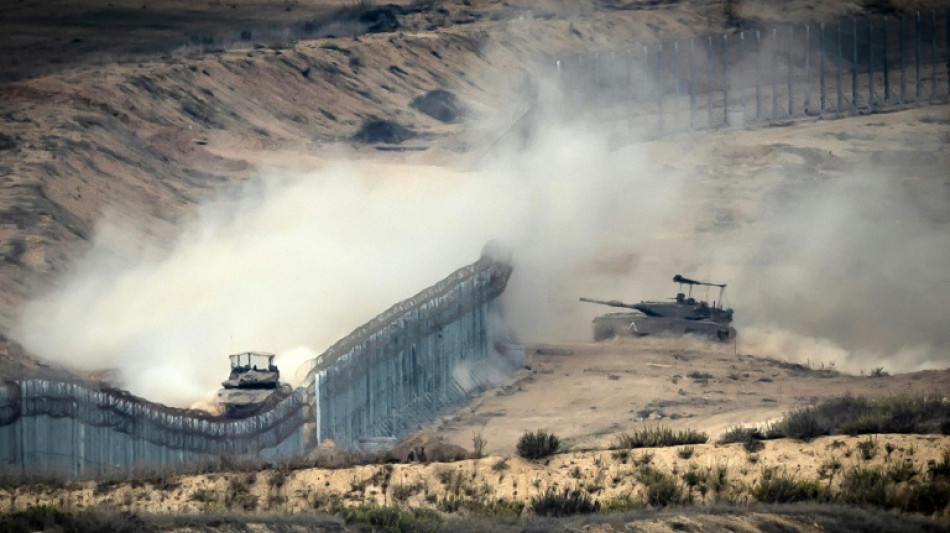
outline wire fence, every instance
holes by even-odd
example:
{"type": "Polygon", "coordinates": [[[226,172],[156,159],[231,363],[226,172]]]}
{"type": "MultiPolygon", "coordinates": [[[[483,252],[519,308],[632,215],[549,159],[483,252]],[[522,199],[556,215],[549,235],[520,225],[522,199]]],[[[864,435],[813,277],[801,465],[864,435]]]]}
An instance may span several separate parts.
{"type": "Polygon", "coordinates": [[[563,91],[572,108],[601,114],[603,120],[627,120],[630,127],[661,135],[684,131],[739,126],[752,123],[779,123],[807,117],[832,118],[947,102],[950,96],[950,11],[932,11],[891,16],[849,17],[827,23],[759,28],[616,51],[556,58],[553,65],[563,91]]]}

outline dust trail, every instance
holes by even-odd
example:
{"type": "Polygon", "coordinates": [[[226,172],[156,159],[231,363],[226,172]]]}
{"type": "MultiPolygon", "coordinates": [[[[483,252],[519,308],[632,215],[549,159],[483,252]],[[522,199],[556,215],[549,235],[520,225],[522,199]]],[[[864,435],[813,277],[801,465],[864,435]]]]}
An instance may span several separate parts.
{"type": "Polygon", "coordinates": [[[599,253],[605,238],[627,228],[629,210],[658,213],[674,195],[676,180],[654,180],[648,157],[637,147],[612,152],[598,132],[552,123],[545,124],[529,146],[508,153],[479,171],[461,172],[443,168],[349,162],[329,165],[304,175],[289,176],[266,172],[242,189],[205,205],[168,250],[128,244],[136,237],[106,220],[100,225],[92,250],[57,290],[28,304],[14,336],[40,357],[79,369],[118,368],[123,387],[151,399],[181,406],[208,398],[227,373],[226,354],[248,350],[277,351],[285,378],[293,376],[293,367],[399,300],[409,296],[477,258],[484,243],[497,238],[512,250],[516,269],[508,299],[508,317],[526,336],[537,336],[556,328],[550,299],[573,300],[577,294],[569,279],[575,266],[599,253]]]}
{"type": "MultiPolygon", "coordinates": [[[[879,366],[895,372],[944,367],[950,363],[950,331],[946,327],[946,303],[950,297],[950,275],[944,266],[950,259],[950,240],[943,210],[947,205],[946,194],[929,181],[901,179],[870,169],[861,169],[810,187],[785,208],[777,208],[762,221],[769,226],[764,239],[753,241],[757,247],[745,250],[741,276],[745,285],[753,290],[741,301],[745,311],[755,317],[753,324],[774,326],[823,341],[812,350],[845,363],[851,371],[867,370],[879,366]],[[922,205],[920,198],[930,198],[922,205]]],[[[809,351],[790,347],[792,353],[809,351]]],[[[773,329],[772,338],[781,336],[773,329]]]]}

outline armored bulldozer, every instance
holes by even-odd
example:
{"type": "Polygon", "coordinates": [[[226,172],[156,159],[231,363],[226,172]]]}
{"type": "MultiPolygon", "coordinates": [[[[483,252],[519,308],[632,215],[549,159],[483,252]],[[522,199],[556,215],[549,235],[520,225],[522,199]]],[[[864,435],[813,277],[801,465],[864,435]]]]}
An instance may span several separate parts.
{"type": "Polygon", "coordinates": [[[594,328],[594,340],[599,341],[619,336],[641,337],[651,335],[684,335],[691,334],[723,342],[735,339],[736,331],[731,325],[734,310],[722,307],[723,296],[726,285],[696,281],[677,274],[673,277],[673,281],[678,284],[680,289],[671,301],[642,301],[633,305],[616,300],[606,301],[580,297],[581,301],[628,309],[635,312],[611,313],[596,317],[593,322],[594,328]],[[693,286],[719,287],[719,299],[711,303],[699,301],[692,297],[693,286]],[[682,292],[684,285],[687,286],[686,293],[682,292]]]}
{"type": "Polygon", "coordinates": [[[279,370],[274,364],[274,354],[262,352],[245,352],[230,355],[230,374],[228,379],[222,382],[222,389],[216,393],[216,402],[224,409],[227,417],[238,418],[250,415],[272,395],[278,392],[285,393],[290,389],[289,385],[281,385],[279,370]]]}

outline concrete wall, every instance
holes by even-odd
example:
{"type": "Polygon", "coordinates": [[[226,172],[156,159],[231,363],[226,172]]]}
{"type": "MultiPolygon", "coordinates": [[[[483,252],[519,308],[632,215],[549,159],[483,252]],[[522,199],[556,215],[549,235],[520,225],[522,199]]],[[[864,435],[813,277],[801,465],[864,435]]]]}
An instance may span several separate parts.
{"type": "Polygon", "coordinates": [[[441,283],[389,310],[376,326],[358,330],[332,347],[318,359],[310,374],[313,381],[310,390],[316,423],[315,436],[318,443],[330,438],[337,446],[356,448],[361,440],[403,436],[434,419],[448,407],[459,405],[525,362],[495,348],[496,297],[504,288],[511,270],[507,266],[486,260],[460,270],[441,283]]]}
{"type": "Polygon", "coordinates": [[[223,455],[252,458],[277,459],[302,454],[315,443],[330,438],[342,446],[355,448],[364,437],[400,436],[433,419],[445,408],[461,403],[522,362],[496,354],[492,316],[496,298],[505,288],[511,268],[504,262],[486,256],[417,295],[394,306],[338,342],[312,362],[306,385],[288,396],[273,396],[255,415],[240,419],[217,418],[201,412],[167,407],[92,383],[30,379],[0,382],[0,470],[21,475],[61,474],[73,477],[96,477],[131,467],[169,467],[213,460],[223,455]]]}
{"type": "Polygon", "coordinates": [[[231,420],[187,410],[167,408],[118,391],[101,390],[87,383],[39,380],[25,380],[0,384],[0,412],[16,413],[14,418],[0,427],[0,463],[7,469],[22,474],[65,474],[76,477],[93,477],[134,466],[173,466],[212,460],[222,455],[275,457],[292,455],[304,451],[304,395],[299,391],[276,401],[256,415],[238,420],[231,420]]]}

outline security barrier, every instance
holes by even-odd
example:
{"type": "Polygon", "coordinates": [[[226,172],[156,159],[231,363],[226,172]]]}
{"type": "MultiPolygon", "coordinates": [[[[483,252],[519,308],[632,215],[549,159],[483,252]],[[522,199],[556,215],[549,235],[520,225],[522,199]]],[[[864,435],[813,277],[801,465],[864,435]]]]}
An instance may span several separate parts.
{"type": "Polygon", "coordinates": [[[237,420],[193,410],[172,408],[144,400],[126,392],[87,382],[32,379],[0,382],[0,468],[23,475],[50,474],[92,478],[132,467],[167,467],[210,461],[223,455],[270,460],[302,454],[313,445],[330,437],[340,446],[355,447],[363,437],[401,437],[421,424],[433,420],[441,410],[466,400],[511,366],[491,366],[494,338],[491,314],[495,299],[505,288],[512,268],[505,261],[486,256],[412,298],[399,303],[329,348],[312,363],[305,386],[289,394],[275,394],[251,416],[237,420]]]}

